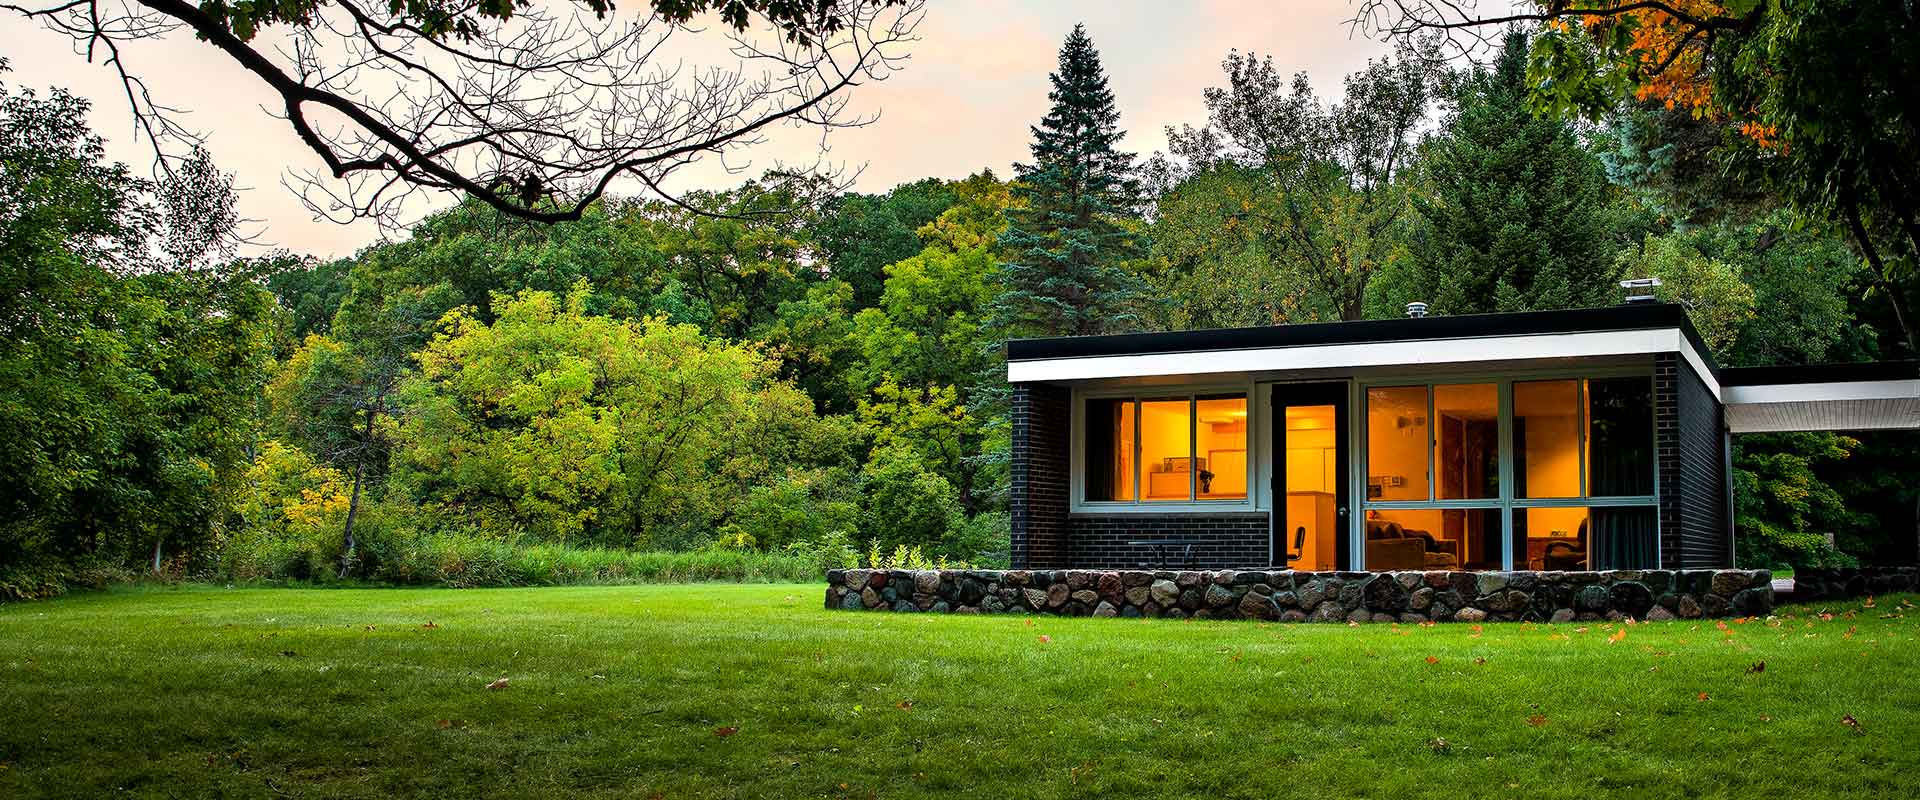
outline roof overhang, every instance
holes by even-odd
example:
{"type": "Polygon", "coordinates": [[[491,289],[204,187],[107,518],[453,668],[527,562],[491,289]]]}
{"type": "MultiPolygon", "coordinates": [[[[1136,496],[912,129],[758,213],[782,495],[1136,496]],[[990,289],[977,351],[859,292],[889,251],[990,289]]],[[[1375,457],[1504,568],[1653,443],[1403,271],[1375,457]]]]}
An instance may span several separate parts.
{"type": "Polygon", "coordinates": [[[1874,363],[1731,369],[1722,370],[1723,401],[1728,429],[1735,433],[1920,429],[1920,368],[1912,362],[1882,362],[1874,363]]]}

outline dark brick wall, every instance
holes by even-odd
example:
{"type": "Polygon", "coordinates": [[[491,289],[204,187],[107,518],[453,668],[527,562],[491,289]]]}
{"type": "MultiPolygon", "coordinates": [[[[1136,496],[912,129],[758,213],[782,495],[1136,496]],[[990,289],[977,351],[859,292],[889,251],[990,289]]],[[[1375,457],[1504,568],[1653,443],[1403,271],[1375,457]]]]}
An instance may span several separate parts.
{"type": "Polygon", "coordinates": [[[1167,566],[1204,569],[1260,567],[1269,565],[1270,535],[1267,512],[1188,514],[1077,514],[1069,517],[1070,567],[1078,569],[1136,569],[1146,565],[1157,567],[1152,547],[1128,546],[1127,542],[1145,540],[1195,540],[1192,562],[1167,566]]]}
{"type": "Polygon", "coordinates": [[[1011,448],[1010,465],[1011,566],[1016,569],[1056,569],[1070,567],[1068,514],[1070,489],[1071,395],[1068,388],[1033,384],[1013,385],[1010,407],[1011,448]]]}
{"type": "Polygon", "coordinates": [[[1656,356],[1654,384],[1654,401],[1662,568],[1730,567],[1732,563],[1732,531],[1726,502],[1725,433],[1723,407],[1689,365],[1685,365],[1676,352],[1656,356]]]}

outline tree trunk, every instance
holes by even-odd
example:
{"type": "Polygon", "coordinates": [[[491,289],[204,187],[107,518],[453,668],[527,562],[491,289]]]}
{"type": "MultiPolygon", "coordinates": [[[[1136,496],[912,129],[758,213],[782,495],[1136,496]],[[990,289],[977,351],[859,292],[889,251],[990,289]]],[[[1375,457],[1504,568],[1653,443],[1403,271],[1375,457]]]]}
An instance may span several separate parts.
{"type": "Polygon", "coordinates": [[[1909,318],[1901,292],[1891,279],[1888,272],[1861,219],[1858,207],[1850,191],[1843,193],[1842,201],[1847,224],[1849,229],[1873,271],[1875,284],[1886,294],[1910,352],[1920,352],[1920,341],[1909,318]]]}
{"type": "Polygon", "coordinates": [[[156,538],[155,546],[152,558],[152,571],[157,576],[161,575],[162,571],[163,555],[163,549],[164,535],[156,538]]]}
{"type": "Polygon", "coordinates": [[[367,409],[366,438],[361,449],[360,456],[355,463],[353,482],[348,512],[344,525],[343,548],[338,577],[346,578],[350,571],[354,558],[356,547],[354,528],[363,488],[366,461],[371,455],[375,424],[377,413],[372,409],[367,409]]]}

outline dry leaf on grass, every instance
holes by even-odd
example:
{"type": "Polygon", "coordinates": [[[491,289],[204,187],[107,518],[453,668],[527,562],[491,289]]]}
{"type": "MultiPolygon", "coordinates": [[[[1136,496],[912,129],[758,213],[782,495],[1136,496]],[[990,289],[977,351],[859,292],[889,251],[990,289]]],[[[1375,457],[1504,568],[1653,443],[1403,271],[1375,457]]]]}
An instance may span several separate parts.
{"type": "Polygon", "coordinates": [[[714,729],[714,734],[716,737],[723,738],[729,737],[737,733],[739,729],[737,726],[725,726],[714,729]]]}
{"type": "Polygon", "coordinates": [[[1425,659],[1426,663],[1430,665],[1437,664],[1439,660],[1437,657],[1429,655],[1425,659]]]}
{"type": "Polygon", "coordinates": [[[1766,668],[1766,661],[1759,661],[1750,666],[1746,671],[1750,674],[1755,674],[1764,672],[1766,668]]]}
{"type": "Polygon", "coordinates": [[[505,677],[501,677],[487,684],[485,688],[488,690],[498,690],[506,688],[509,683],[509,679],[505,677]]]}
{"type": "Polygon", "coordinates": [[[1534,727],[1541,727],[1546,724],[1547,718],[1543,715],[1536,714],[1528,717],[1526,721],[1529,726],[1534,727]]]}

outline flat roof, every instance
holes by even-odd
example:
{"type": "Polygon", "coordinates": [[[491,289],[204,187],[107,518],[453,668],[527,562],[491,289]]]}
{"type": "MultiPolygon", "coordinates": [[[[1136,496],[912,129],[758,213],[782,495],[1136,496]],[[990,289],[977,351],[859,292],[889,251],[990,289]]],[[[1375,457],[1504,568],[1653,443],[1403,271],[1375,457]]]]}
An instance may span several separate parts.
{"type": "Polygon", "coordinates": [[[1196,352],[1505,336],[1545,335],[1605,331],[1679,328],[1705,359],[1708,351],[1681,305],[1666,303],[1643,303],[1594,308],[1277,325],[1236,328],[1088,336],[1018,339],[1007,342],[1006,353],[1009,362],[1112,356],[1189,353],[1196,352]]]}

